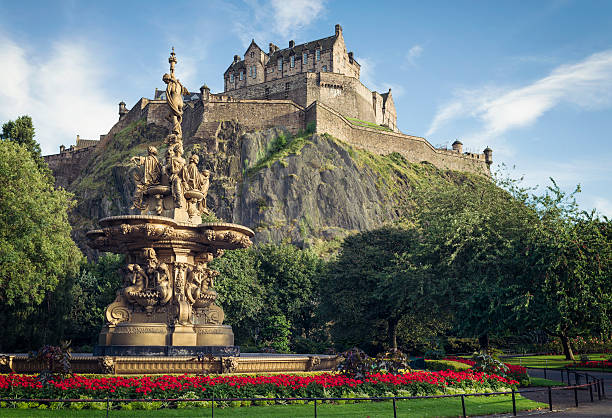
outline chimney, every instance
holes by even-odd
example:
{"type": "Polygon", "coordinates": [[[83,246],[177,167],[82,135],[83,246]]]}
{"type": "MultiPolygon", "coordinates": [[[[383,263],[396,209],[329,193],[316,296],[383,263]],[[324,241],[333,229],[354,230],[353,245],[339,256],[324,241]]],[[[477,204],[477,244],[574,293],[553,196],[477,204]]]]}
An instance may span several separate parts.
{"type": "Polygon", "coordinates": [[[353,63],[354,59],[354,57],[353,52],[349,52],[348,55],[350,64],[351,63],[353,63]]]}
{"type": "Polygon", "coordinates": [[[269,52],[270,54],[276,52],[274,51],[278,50],[278,48],[275,44],[271,43],[269,43],[269,52]]]}
{"type": "Polygon", "coordinates": [[[335,35],[336,37],[340,35],[341,33],[342,35],[342,29],[341,25],[337,24],[335,26],[335,35]]]}
{"type": "Polygon", "coordinates": [[[237,63],[239,60],[240,62],[240,56],[236,55],[234,55],[234,61],[232,62],[237,63]]]}
{"type": "Polygon", "coordinates": [[[452,149],[460,154],[462,153],[462,147],[463,143],[458,140],[455,140],[452,145],[452,149]]]}
{"type": "Polygon", "coordinates": [[[60,145],[60,153],[64,153],[66,151],[66,147],[64,145],[60,145]]]}
{"type": "Polygon", "coordinates": [[[289,48],[293,48],[295,45],[295,44],[294,40],[290,40],[289,43],[289,48]]]}
{"type": "MultiPolygon", "coordinates": [[[[121,119],[124,115],[128,113],[128,108],[127,110],[125,102],[121,101],[119,104],[119,119],[121,119]]],[[[78,140],[78,135],[77,138],[78,140]]]]}

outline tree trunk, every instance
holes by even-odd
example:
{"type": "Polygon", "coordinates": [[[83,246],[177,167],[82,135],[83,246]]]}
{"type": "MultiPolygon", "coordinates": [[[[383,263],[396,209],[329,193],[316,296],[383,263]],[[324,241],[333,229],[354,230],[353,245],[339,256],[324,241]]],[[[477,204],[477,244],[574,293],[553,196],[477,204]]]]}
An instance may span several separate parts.
{"type": "Polygon", "coordinates": [[[486,333],[478,337],[480,349],[483,352],[488,352],[489,348],[489,337],[488,333],[486,333]]]}
{"type": "Polygon", "coordinates": [[[575,360],[575,358],[572,349],[570,345],[569,338],[565,335],[561,334],[563,335],[560,335],[560,339],[565,357],[566,360],[575,360]]]}
{"type": "Polygon", "coordinates": [[[397,329],[399,321],[396,319],[389,319],[388,322],[388,332],[389,344],[391,348],[392,351],[397,351],[397,329]]]}

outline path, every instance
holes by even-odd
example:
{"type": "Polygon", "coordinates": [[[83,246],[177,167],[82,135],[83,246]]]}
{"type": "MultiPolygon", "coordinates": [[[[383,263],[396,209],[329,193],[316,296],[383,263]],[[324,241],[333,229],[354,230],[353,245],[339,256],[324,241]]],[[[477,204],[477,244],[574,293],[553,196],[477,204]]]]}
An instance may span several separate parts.
{"type": "MultiPolygon", "coordinates": [[[[590,394],[588,388],[578,390],[578,397],[579,407],[575,408],[575,395],[573,390],[562,390],[553,388],[552,393],[553,413],[547,409],[542,411],[518,412],[517,416],[535,416],[540,415],[554,417],[572,417],[587,418],[612,417],[612,373],[598,372],[588,372],[591,376],[604,379],[606,398],[599,401],[596,390],[593,393],[594,402],[590,403],[590,394]]],[[[522,394],[525,398],[548,404],[548,391],[534,392],[522,394]]],[[[561,381],[560,371],[548,369],[546,378],[561,381]]],[[[544,377],[544,371],[539,369],[529,369],[528,374],[533,377],[544,377]]],[[[491,416],[495,417],[509,417],[513,414],[501,414],[491,416]]],[[[574,385],[574,376],[571,372],[571,384],[574,385]]],[[[585,384],[584,377],[579,383],[585,384]]],[[[564,372],[565,380],[567,375],[564,372]]]]}

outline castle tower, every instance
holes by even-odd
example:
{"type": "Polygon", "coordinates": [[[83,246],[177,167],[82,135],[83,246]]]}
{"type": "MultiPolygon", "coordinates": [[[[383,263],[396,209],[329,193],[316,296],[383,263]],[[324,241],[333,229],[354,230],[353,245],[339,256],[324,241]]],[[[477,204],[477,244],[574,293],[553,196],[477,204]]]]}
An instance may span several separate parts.
{"type": "Polygon", "coordinates": [[[488,166],[490,166],[492,163],[493,162],[492,157],[492,149],[488,147],[486,147],[483,152],[485,156],[485,161],[488,166]]]}
{"type": "Polygon", "coordinates": [[[129,111],[126,106],[126,103],[122,101],[119,104],[119,119],[121,120],[122,117],[129,112],[129,111]]]}
{"type": "Polygon", "coordinates": [[[458,140],[455,140],[452,145],[452,149],[460,154],[464,151],[462,151],[462,146],[463,146],[462,142],[458,140]]]}

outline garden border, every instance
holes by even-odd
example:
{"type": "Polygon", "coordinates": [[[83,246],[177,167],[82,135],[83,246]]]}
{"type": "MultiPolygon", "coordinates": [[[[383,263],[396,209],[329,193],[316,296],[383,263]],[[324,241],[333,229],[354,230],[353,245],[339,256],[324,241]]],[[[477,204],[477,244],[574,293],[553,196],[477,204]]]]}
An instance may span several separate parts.
{"type": "MultiPolygon", "coordinates": [[[[553,411],[552,390],[574,390],[575,406],[579,407],[578,396],[578,389],[589,387],[590,402],[594,402],[594,390],[596,391],[598,400],[606,399],[604,379],[600,379],[588,374],[566,369],[569,386],[570,380],[570,373],[574,373],[575,386],[549,387],[545,389],[535,389],[518,391],[514,390],[501,392],[458,394],[417,396],[371,397],[353,397],[349,398],[339,397],[319,397],[301,398],[297,397],[283,398],[215,398],[213,393],[212,398],[156,398],[152,399],[106,398],[76,399],[44,399],[22,398],[0,398],[0,402],[57,402],[68,403],[91,402],[106,402],[106,416],[109,416],[110,402],[121,402],[125,403],[138,402],[211,402],[211,417],[214,418],[215,402],[248,401],[252,402],[263,401],[301,401],[314,402],[314,417],[317,418],[317,402],[334,401],[393,401],[393,417],[397,418],[397,412],[396,401],[403,400],[448,398],[461,398],[462,408],[462,417],[466,417],[465,397],[512,395],[513,416],[517,416],[516,403],[516,394],[540,392],[548,392],[549,411],[553,411]],[[587,383],[580,384],[580,375],[584,375],[587,383]],[[589,382],[589,375],[592,380],[589,382]]],[[[561,371],[563,377],[563,369],[561,371]]]]}

